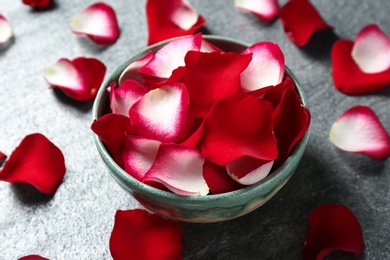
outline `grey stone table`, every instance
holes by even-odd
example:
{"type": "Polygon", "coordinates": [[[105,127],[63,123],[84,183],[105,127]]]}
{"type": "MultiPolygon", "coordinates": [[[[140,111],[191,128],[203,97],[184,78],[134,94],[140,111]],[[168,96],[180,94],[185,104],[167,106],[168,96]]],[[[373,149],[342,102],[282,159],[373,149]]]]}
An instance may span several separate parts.
{"type": "MultiPolygon", "coordinates": [[[[78,37],[70,31],[69,26],[72,17],[94,1],[56,0],[51,10],[35,11],[17,1],[0,1],[0,12],[8,18],[14,30],[14,41],[0,49],[0,150],[9,155],[25,135],[36,132],[42,132],[63,151],[66,160],[67,172],[63,182],[54,196],[43,196],[27,185],[14,185],[0,181],[0,260],[11,260],[29,254],[38,254],[53,259],[111,259],[108,244],[116,210],[142,207],[118,186],[108,174],[95,148],[92,131],[90,131],[92,102],[81,103],[72,101],[59,91],[52,90],[43,78],[43,68],[63,57],[72,58],[79,56],[95,57],[101,60],[110,71],[122,60],[146,45],[147,33],[144,6],[146,1],[132,0],[106,0],[116,11],[122,34],[116,44],[106,47],[98,46],[87,39],[78,37]]],[[[342,152],[336,149],[328,140],[329,127],[341,113],[352,106],[360,104],[368,105],[374,109],[386,128],[390,132],[390,89],[373,94],[356,97],[346,96],[335,90],[332,82],[329,51],[336,38],[354,39],[360,29],[370,23],[376,23],[390,36],[390,0],[332,1],[311,0],[327,22],[335,27],[334,33],[325,37],[315,37],[305,48],[299,48],[290,42],[283,31],[279,19],[270,24],[265,24],[253,16],[238,12],[233,6],[234,1],[218,0],[209,1],[191,0],[192,5],[208,20],[203,33],[227,36],[251,43],[267,40],[277,42],[284,52],[287,64],[296,75],[307,95],[312,115],[311,136],[303,159],[296,173],[283,189],[270,201],[257,210],[241,218],[216,224],[184,224],[183,259],[300,259],[306,231],[308,217],[313,208],[319,205],[333,203],[346,205],[354,212],[361,224],[366,245],[363,259],[390,259],[390,160],[375,161],[361,155],[342,152]]]]}

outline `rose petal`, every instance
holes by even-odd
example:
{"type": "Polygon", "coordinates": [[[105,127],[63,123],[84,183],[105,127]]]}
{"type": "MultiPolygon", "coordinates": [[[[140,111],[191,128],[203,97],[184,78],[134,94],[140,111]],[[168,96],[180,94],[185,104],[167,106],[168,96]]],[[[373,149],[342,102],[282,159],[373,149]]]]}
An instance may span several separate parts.
{"type": "Polygon", "coordinates": [[[25,256],[17,259],[20,260],[48,260],[50,259],[37,255],[29,255],[25,256]]]}
{"type": "Polygon", "coordinates": [[[201,150],[203,155],[209,160],[219,165],[224,166],[235,160],[244,156],[249,156],[263,160],[274,160],[277,156],[276,139],[273,133],[273,128],[271,115],[272,111],[272,105],[267,101],[258,99],[255,97],[240,93],[231,96],[220,101],[214,105],[205,119],[205,123],[201,143],[201,150]]]}
{"type": "Polygon", "coordinates": [[[165,144],[161,144],[156,158],[154,163],[148,172],[144,176],[144,182],[153,181],[161,183],[165,185],[169,189],[175,193],[181,195],[206,195],[209,193],[209,189],[203,177],[202,170],[203,172],[203,165],[205,160],[201,153],[198,150],[181,145],[175,144],[165,144]]]}
{"type": "Polygon", "coordinates": [[[113,259],[117,260],[140,259],[167,259],[178,260],[182,259],[182,235],[183,233],[182,226],[178,223],[164,219],[157,215],[148,213],[147,211],[138,209],[132,210],[118,210],[115,215],[115,221],[110,240],[110,251],[113,259]]]}
{"type": "Polygon", "coordinates": [[[28,135],[24,138],[16,149],[12,153],[0,172],[0,180],[13,183],[23,182],[32,185],[41,192],[47,194],[54,194],[60,185],[66,172],[64,157],[60,149],[43,135],[38,133],[28,135]]]}
{"type": "Polygon", "coordinates": [[[12,38],[13,34],[12,28],[9,23],[7,19],[2,15],[0,13],[0,44],[6,43],[8,41],[12,38]]]}
{"type": "MultiPolygon", "coordinates": [[[[294,90],[295,92],[295,84],[293,80],[290,77],[286,76],[282,82],[275,86],[268,89],[269,90],[265,93],[263,98],[268,101],[273,105],[274,109],[278,106],[284,93],[286,89],[290,88],[294,90]]],[[[251,92],[246,93],[250,95],[251,92]]]]}
{"type": "Polygon", "coordinates": [[[390,39],[376,24],[372,24],[363,28],[358,34],[354,43],[351,54],[353,59],[364,73],[379,73],[384,71],[390,68],[390,39]]]}
{"type": "Polygon", "coordinates": [[[237,190],[241,188],[245,187],[232,179],[227,173],[225,166],[220,166],[211,162],[206,160],[203,166],[203,176],[210,190],[210,193],[215,194],[219,194],[237,190]]]}
{"type": "Polygon", "coordinates": [[[175,83],[157,88],[150,91],[130,108],[130,120],[132,125],[138,134],[145,137],[166,142],[175,142],[184,138],[192,124],[192,118],[190,114],[189,107],[188,93],[184,85],[180,83],[175,83]]]}
{"type": "Polygon", "coordinates": [[[238,92],[240,85],[240,75],[247,67],[251,60],[252,54],[239,54],[232,52],[214,52],[206,53],[193,51],[189,51],[185,58],[186,70],[185,81],[192,104],[191,105],[196,116],[204,116],[215,102],[238,92]]]}
{"type": "Polygon", "coordinates": [[[173,70],[177,68],[185,65],[184,58],[188,51],[193,50],[199,51],[201,46],[202,40],[202,34],[196,34],[196,35],[172,41],[167,44],[157,51],[153,59],[147,64],[143,67],[138,70],[140,73],[151,76],[155,77],[164,78],[169,78],[171,75],[173,70]]]}
{"type": "Polygon", "coordinates": [[[274,20],[278,15],[279,9],[278,1],[276,0],[235,0],[235,7],[239,10],[243,12],[250,12],[256,16],[261,20],[266,22],[270,22],[274,20]]]}
{"type": "Polygon", "coordinates": [[[275,161],[266,161],[253,158],[248,156],[244,156],[244,157],[237,159],[226,165],[226,169],[228,173],[234,180],[243,185],[251,185],[265,178],[270,172],[275,161]]]}
{"type": "Polygon", "coordinates": [[[180,36],[189,35],[193,34],[205,24],[205,19],[201,16],[197,14],[187,0],[146,0],[146,11],[149,35],[148,44],[149,45],[168,39],[180,36]]]}
{"type": "Polygon", "coordinates": [[[132,80],[126,80],[118,87],[110,86],[110,108],[114,114],[121,114],[128,117],[129,115],[129,109],[139,100],[147,93],[147,89],[136,81],[132,80]]]}
{"type": "Polygon", "coordinates": [[[241,83],[241,87],[244,92],[252,91],[272,85],[277,85],[282,81],[284,74],[284,56],[280,48],[277,44],[270,42],[260,42],[253,45],[246,49],[243,53],[244,54],[252,53],[252,59],[250,63],[246,69],[242,72],[240,81],[241,83]]]}
{"type": "Polygon", "coordinates": [[[200,51],[203,52],[222,52],[223,50],[212,44],[206,40],[202,39],[202,43],[200,51]]]}
{"type": "Polygon", "coordinates": [[[362,255],[364,247],[364,243],[362,235],[362,231],[359,222],[352,212],[346,207],[342,205],[323,205],[315,208],[309,216],[309,221],[305,244],[303,250],[303,260],[323,259],[330,253],[337,250],[347,251],[353,253],[358,258],[362,255]]]}
{"type": "Polygon", "coordinates": [[[330,140],[337,148],[347,151],[361,153],[369,156],[375,159],[380,160],[384,159],[390,155],[390,137],[386,130],[381,123],[378,117],[372,109],[366,106],[355,106],[344,112],[335,122],[332,126],[330,132],[330,140]]]}
{"type": "Polygon", "coordinates": [[[63,92],[74,100],[83,101],[89,100],[95,97],[104,77],[106,70],[105,64],[94,58],[78,57],[71,61],[67,59],[63,58],[57,61],[58,62],[45,68],[44,73],[44,78],[52,87],[61,89],[63,92]]]}
{"type": "Polygon", "coordinates": [[[147,54],[145,56],[138,60],[130,64],[121,74],[118,81],[119,84],[122,84],[124,81],[129,79],[134,80],[141,84],[145,83],[144,82],[144,79],[140,73],[137,71],[151,61],[154,57],[154,53],[153,52],[149,50],[147,54]]]}
{"type": "Polygon", "coordinates": [[[281,8],[279,13],[284,30],[287,35],[292,42],[298,46],[304,46],[309,40],[313,33],[318,31],[332,29],[333,27],[327,24],[313,5],[309,0],[290,0],[281,8]]]}
{"type": "Polygon", "coordinates": [[[114,9],[109,5],[100,1],[89,6],[74,16],[72,20],[70,25],[70,29],[75,33],[79,35],[86,36],[91,39],[94,43],[105,45],[112,44],[118,39],[119,35],[119,28],[118,23],[114,9]]]}
{"type": "Polygon", "coordinates": [[[7,158],[7,155],[6,155],[0,151],[0,168],[2,166],[4,162],[7,158]]]}
{"type": "Polygon", "coordinates": [[[151,167],[155,160],[161,142],[156,140],[144,138],[139,136],[127,135],[126,138],[125,144],[123,148],[122,155],[124,166],[125,171],[138,180],[142,181],[145,174],[151,167]]]}
{"type": "Polygon", "coordinates": [[[51,0],[22,0],[22,2],[23,4],[31,6],[32,8],[43,9],[47,7],[51,4],[51,0]]]}

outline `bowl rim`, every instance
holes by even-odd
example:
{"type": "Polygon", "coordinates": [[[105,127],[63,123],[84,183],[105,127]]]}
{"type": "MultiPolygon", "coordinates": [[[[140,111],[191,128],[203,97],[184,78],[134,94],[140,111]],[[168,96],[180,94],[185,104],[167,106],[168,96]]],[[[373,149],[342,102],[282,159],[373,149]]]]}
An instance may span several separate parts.
{"type": "MultiPolygon", "coordinates": [[[[294,164],[295,159],[299,161],[303,154],[309,137],[310,125],[305,134],[295,146],[287,160],[278,168],[266,177],[258,182],[243,188],[234,191],[218,194],[210,194],[203,196],[186,196],[173,193],[173,192],[161,190],[141,182],[130,175],[115,162],[105,147],[101,139],[94,133],[95,143],[99,153],[104,162],[109,169],[109,172],[120,185],[131,187],[130,190],[149,194],[153,194],[163,200],[175,203],[189,202],[192,204],[200,204],[220,201],[228,197],[235,198],[240,197],[244,194],[255,193],[263,187],[272,186],[272,183],[280,181],[290,177],[292,175],[287,169],[290,165],[294,164]]],[[[119,70],[122,71],[129,65],[131,60],[151,49],[158,48],[174,40],[190,36],[182,36],[169,39],[143,48],[120,63],[115,69],[105,76],[104,80],[99,89],[96,97],[93,103],[92,112],[92,121],[97,120],[99,112],[99,105],[102,101],[105,95],[107,95],[106,90],[119,70]]],[[[246,47],[251,46],[248,43],[228,37],[213,35],[203,35],[203,39],[227,42],[246,47]]],[[[285,73],[292,78],[295,84],[297,92],[304,106],[308,107],[307,99],[297,79],[290,69],[285,64],[285,73]]]]}

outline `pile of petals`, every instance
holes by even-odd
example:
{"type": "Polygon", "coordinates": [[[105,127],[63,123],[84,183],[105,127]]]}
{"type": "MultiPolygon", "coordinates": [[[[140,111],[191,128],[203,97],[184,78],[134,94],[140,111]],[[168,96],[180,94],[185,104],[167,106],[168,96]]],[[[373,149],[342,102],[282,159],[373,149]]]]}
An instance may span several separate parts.
{"type": "Polygon", "coordinates": [[[0,13],[0,44],[2,44],[7,42],[12,38],[13,34],[12,28],[9,23],[7,19],[2,15],[0,13]]]}
{"type": "Polygon", "coordinates": [[[26,5],[33,7],[31,8],[42,9],[46,8],[51,4],[51,0],[22,0],[22,3],[26,5]]]}

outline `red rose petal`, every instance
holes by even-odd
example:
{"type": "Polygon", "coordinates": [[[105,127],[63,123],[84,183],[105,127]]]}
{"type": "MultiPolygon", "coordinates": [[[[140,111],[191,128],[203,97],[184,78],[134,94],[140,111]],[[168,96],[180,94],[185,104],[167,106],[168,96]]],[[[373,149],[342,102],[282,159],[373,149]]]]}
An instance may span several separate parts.
{"type": "Polygon", "coordinates": [[[327,24],[313,5],[309,0],[290,0],[281,8],[279,12],[284,31],[292,42],[298,46],[304,46],[309,40],[313,33],[322,30],[332,29],[333,27],[327,24]]]}
{"type": "Polygon", "coordinates": [[[279,104],[284,92],[287,88],[291,88],[291,89],[295,90],[295,84],[293,80],[290,77],[286,76],[284,80],[279,84],[271,88],[270,87],[266,93],[265,93],[263,98],[268,101],[272,104],[275,109],[279,104]]]}
{"type": "Polygon", "coordinates": [[[303,260],[323,259],[330,253],[337,250],[347,251],[353,253],[358,257],[362,255],[364,247],[364,243],[362,235],[362,231],[359,222],[352,212],[347,207],[340,205],[323,205],[315,208],[309,216],[309,221],[305,244],[303,250],[303,260]]]}
{"type": "Polygon", "coordinates": [[[31,6],[32,8],[43,9],[47,7],[51,4],[51,0],[22,0],[22,2],[23,4],[31,6]]]}
{"type": "Polygon", "coordinates": [[[205,19],[196,13],[187,0],[146,0],[146,11],[149,35],[148,44],[149,45],[168,39],[180,36],[189,35],[193,34],[205,24],[205,19]]]}
{"type": "Polygon", "coordinates": [[[251,0],[235,0],[235,7],[239,10],[243,12],[250,12],[256,16],[261,20],[266,22],[270,22],[274,20],[278,15],[279,9],[278,1],[276,0],[255,0],[257,1],[251,0]]]}
{"type": "Polygon", "coordinates": [[[145,56],[138,60],[130,64],[121,74],[119,78],[118,83],[121,84],[126,80],[131,79],[129,80],[134,80],[141,84],[145,83],[144,82],[144,79],[140,73],[137,71],[151,61],[154,57],[154,54],[150,49],[147,54],[145,56]]]}
{"type": "Polygon", "coordinates": [[[0,14],[0,44],[2,44],[7,42],[12,38],[13,34],[12,28],[11,27],[8,21],[4,16],[0,14]]]}
{"type": "Polygon", "coordinates": [[[17,260],[48,260],[50,259],[37,255],[28,255],[23,257],[22,257],[17,260]]]}
{"type": "Polygon", "coordinates": [[[118,260],[138,259],[153,260],[167,259],[174,260],[178,260],[182,259],[182,236],[183,232],[181,224],[164,219],[157,215],[148,213],[147,211],[138,209],[124,211],[120,210],[116,212],[114,225],[110,239],[110,251],[113,259],[118,260]]]}
{"type": "Polygon", "coordinates": [[[267,161],[261,160],[247,156],[237,159],[226,165],[226,169],[228,173],[234,180],[243,185],[251,185],[258,182],[266,177],[270,172],[275,161],[267,161]]]}
{"type": "Polygon", "coordinates": [[[78,57],[71,61],[67,59],[63,58],[59,60],[54,64],[47,67],[44,72],[44,78],[52,87],[61,89],[66,94],[74,100],[83,101],[89,100],[95,97],[105,76],[106,68],[104,64],[95,58],[78,57]]]}
{"type": "Polygon", "coordinates": [[[91,39],[94,43],[105,45],[112,44],[118,39],[119,35],[119,28],[118,23],[114,9],[109,5],[100,1],[89,6],[74,16],[72,20],[70,25],[70,29],[75,33],[79,35],[86,36],[91,39]]]}
{"type": "Polygon", "coordinates": [[[13,152],[5,163],[0,173],[0,180],[13,183],[17,183],[21,182],[30,184],[37,188],[41,192],[47,194],[54,194],[58,188],[62,181],[66,171],[64,157],[60,149],[56,146],[42,134],[36,133],[35,134],[27,135],[13,152]]]}
{"type": "Polygon", "coordinates": [[[375,159],[380,160],[387,158],[390,154],[390,136],[380,121],[378,117],[372,109],[366,106],[355,106],[344,112],[335,122],[332,126],[330,132],[330,140],[337,148],[347,151],[361,153],[369,156],[375,159]]]}
{"type": "Polygon", "coordinates": [[[272,112],[272,105],[267,101],[258,99],[252,96],[244,94],[235,94],[218,102],[214,105],[205,119],[205,123],[201,143],[201,150],[203,155],[209,160],[219,165],[224,166],[235,160],[244,156],[249,156],[263,160],[273,160],[277,157],[278,153],[276,146],[276,139],[273,133],[273,127],[271,114],[272,112]]]}

